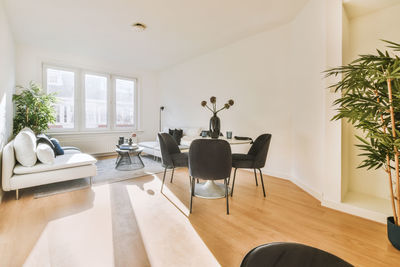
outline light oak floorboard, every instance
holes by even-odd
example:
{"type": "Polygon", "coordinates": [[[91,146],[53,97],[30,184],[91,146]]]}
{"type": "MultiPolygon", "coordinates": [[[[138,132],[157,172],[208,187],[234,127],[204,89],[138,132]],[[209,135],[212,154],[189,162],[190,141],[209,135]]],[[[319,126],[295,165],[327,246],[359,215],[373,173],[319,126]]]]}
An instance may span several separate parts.
{"type": "Polygon", "coordinates": [[[336,255],[357,266],[397,266],[400,261],[400,252],[393,248],[387,239],[385,225],[322,207],[318,201],[289,181],[271,177],[264,176],[267,197],[263,199],[261,183],[256,188],[253,172],[238,170],[236,180],[234,195],[230,199],[230,215],[226,215],[225,199],[213,200],[193,198],[193,214],[188,214],[189,198],[189,181],[187,169],[183,168],[175,171],[174,182],[170,184],[168,173],[164,194],[160,194],[162,174],[138,178],[113,184],[100,186],[38,199],[34,199],[30,190],[23,190],[19,201],[14,200],[14,194],[6,194],[0,208],[0,266],[47,266],[163,266],[162,262],[184,263],[186,258],[197,258],[192,254],[195,250],[203,258],[208,256],[203,247],[209,248],[211,263],[214,256],[221,266],[238,266],[246,253],[255,246],[271,242],[297,242],[320,248],[336,255]],[[196,244],[196,248],[185,247],[185,244],[196,244]],[[160,235],[169,238],[160,240],[160,235]]]}

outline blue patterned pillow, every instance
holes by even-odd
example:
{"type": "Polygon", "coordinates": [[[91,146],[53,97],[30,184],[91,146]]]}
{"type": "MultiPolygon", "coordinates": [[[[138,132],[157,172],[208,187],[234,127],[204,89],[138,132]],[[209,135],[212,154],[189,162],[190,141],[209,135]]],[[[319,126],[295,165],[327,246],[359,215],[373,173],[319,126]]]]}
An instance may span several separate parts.
{"type": "Polygon", "coordinates": [[[53,138],[50,139],[50,140],[53,144],[55,148],[54,149],[56,155],[64,155],[64,151],[60,145],[59,141],[57,139],[53,138]]]}

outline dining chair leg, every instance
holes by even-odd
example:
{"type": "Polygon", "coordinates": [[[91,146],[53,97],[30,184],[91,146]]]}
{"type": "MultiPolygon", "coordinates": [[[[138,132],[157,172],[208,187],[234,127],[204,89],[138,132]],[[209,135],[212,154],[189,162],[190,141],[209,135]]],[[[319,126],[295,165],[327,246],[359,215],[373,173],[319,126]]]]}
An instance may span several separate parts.
{"type": "Polygon", "coordinates": [[[170,183],[172,183],[174,174],[174,169],[173,167],[172,172],[170,183]]]}
{"type": "Polygon", "coordinates": [[[261,180],[263,191],[264,197],[266,197],[266,195],[264,185],[263,178],[262,174],[261,169],[258,169],[260,173],[261,180]]]}
{"type": "Polygon", "coordinates": [[[254,171],[255,178],[256,186],[258,186],[257,176],[256,171],[256,169],[253,169],[254,171]]]}
{"type": "Polygon", "coordinates": [[[235,180],[237,168],[235,168],[234,173],[233,181],[232,183],[231,194],[231,198],[233,195],[233,193],[235,180]]]}
{"type": "Polygon", "coordinates": [[[224,180],[225,182],[225,191],[226,203],[227,213],[229,216],[229,202],[228,189],[228,185],[226,177],[224,180]]]}
{"type": "Polygon", "coordinates": [[[162,192],[165,180],[167,168],[165,168],[164,171],[162,183],[161,190],[161,194],[162,192]]]}
{"type": "Polygon", "coordinates": [[[192,213],[192,205],[194,192],[195,180],[194,178],[191,178],[191,191],[190,206],[190,213],[192,213]]]}
{"type": "Polygon", "coordinates": [[[199,183],[199,179],[197,179],[197,183],[199,183]]]}
{"type": "Polygon", "coordinates": [[[192,185],[193,191],[192,192],[192,196],[194,196],[195,192],[195,188],[196,180],[193,176],[192,178],[192,185]]]}

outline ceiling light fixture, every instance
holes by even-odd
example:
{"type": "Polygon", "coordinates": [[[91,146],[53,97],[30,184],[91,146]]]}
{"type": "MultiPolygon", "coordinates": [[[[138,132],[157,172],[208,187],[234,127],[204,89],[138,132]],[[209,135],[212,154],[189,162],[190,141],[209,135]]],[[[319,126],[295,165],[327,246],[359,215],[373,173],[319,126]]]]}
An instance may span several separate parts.
{"type": "Polygon", "coordinates": [[[141,23],[133,23],[131,26],[133,27],[135,31],[140,32],[142,32],[147,28],[145,24],[141,23]]]}

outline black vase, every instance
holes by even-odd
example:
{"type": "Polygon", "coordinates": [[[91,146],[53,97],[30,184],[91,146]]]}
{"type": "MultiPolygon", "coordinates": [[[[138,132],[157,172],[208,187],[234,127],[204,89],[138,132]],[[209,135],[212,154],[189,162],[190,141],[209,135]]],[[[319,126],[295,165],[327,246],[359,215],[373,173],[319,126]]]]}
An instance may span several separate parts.
{"type": "Polygon", "coordinates": [[[396,249],[400,250],[400,226],[397,226],[394,222],[394,217],[387,217],[387,230],[388,238],[391,243],[396,249]]]}
{"type": "Polygon", "coordinates": [[[220,135],[220,120],[218,116],[214,113],[210,120],[209,130],[211,138],[218,139],[220,135]]]}

